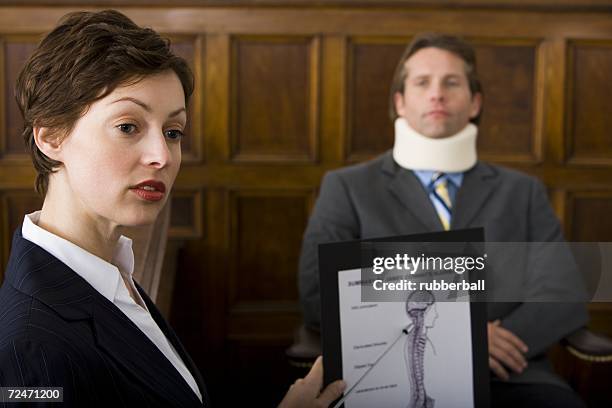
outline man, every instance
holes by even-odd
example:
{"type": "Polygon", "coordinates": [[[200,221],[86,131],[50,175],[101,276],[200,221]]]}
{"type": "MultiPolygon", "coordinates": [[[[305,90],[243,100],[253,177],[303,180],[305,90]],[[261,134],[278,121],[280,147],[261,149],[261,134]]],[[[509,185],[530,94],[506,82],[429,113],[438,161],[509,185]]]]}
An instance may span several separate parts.
{"type": "MultiPolygon", "coordinates": [[[[317,247],[319,243],[484,226],[487,242],[563,242],[561,227],[548,202],[544,186],[538,180],[516,171],[478,161],[476,150],[477,125],[482,105],[482,95],[476,69],[475,53],[471,46],[456,37],[438,34],[423,34],[414,38],[398,64],[392,85],[390,111],[395,123],[395,144],[392,150],[371,161],[330,172],[323,179],[319,197],[305,233],[300,264],[300,293],[306,325],[316,328],[320,321],[320,310],[317,247]]],[[[587,322],[586,310],[582,304],[488,303],[488,328],[489,366],[493,373],[492,406],[583,407],[583,403],[560,378],[554,375],[544,354],[547,348],[587,322]]]]}

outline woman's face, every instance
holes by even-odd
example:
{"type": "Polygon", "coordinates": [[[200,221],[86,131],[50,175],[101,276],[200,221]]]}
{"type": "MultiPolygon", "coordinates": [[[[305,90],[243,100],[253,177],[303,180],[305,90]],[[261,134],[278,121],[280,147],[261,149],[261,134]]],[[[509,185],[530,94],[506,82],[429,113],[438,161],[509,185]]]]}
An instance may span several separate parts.
{"type": "Polygon", "coordinates": [[[119,225],[134,226],[152,223],[165,203],[175,180],[181,161],[180,141],[186,124],[185,100],[183,88],[176,74],[172,70],[163,73],[149,76],[134,84],[116,88],[112,93],[92,104],[85,114],[78,120],[73,129],[61,144],[60,160],[63,164],[59,171],[64,184],[62,191],[68,194],[63,204],[68,205],[75,215],[87,218],[94,223],[107,223],[112,226],[119,225]]]}

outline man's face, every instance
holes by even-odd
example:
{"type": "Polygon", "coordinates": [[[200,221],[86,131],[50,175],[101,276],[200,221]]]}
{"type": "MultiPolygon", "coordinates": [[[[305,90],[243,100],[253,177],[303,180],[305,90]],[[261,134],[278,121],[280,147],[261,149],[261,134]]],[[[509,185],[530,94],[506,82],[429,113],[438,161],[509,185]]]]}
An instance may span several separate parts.
{"type": "Polygon", "coordinates": [[[471,94],[465,68],[465,62],[458,56],[448,51],[432,47],[419,50],[404,63],[407,74],[404,86],[404,94],[396,93],[394,97],[396,110],[399,116],[403,117],[414,130],[427,137],[434,138],[443,138],[451,136],[462,130],[470,120],[478,115],[481,105],[481,94],[471,94]]]}

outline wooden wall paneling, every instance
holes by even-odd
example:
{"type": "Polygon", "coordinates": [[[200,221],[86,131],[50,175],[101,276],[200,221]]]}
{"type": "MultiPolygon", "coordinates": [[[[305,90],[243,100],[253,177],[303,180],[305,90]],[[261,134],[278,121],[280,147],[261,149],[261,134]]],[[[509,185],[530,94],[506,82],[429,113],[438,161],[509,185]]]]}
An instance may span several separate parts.
{"type": "Polygon", "coordinates": [[[235,391],[234,385],[228,382],[228,378],[233,369],[228,363],[228,350],[227,337],[229,314],[229,304],[228,300],[229,286],[230,259],[235,255],[230,250],[230,195],[226,188],[208,188],[205,195],[203,235],[201,239],[189,241],[181,253],[176,283],[175,297],[173,304],[173,322],[177,322],[188,341],[189,351],[193,350],[198,363],[210,384],[214,405],[224,406],[228,397],[235,391]]]}
{"type": "Polygon", "coordinates": [[[2,264],[0,268],[0,282],[2,278],[2,272],[7,264],[13,235],[16,229],[20,227],[23,221],[25,215],[42,208],[42,200],[34,191],[22,190],[6,190],[0,194],[2,202],[0,208],[3,212],[0,216],[3,228],[0,232],[1,236],[2,250],[0,251],[3,255],[2,264]]]}
{"type": "Polygon", "coordinates": [[[561,165],[565,160],[565,136],[564,132],[566,87],[566,42],[564,38],[547,38],[540,46],[541,56],[540,75],[542,79],[543,97],[541,114],[542,122],[540,131],[545,145],[546,155],[545,159],[557,165],[561,165]]]}
{"type": "Polygon", "coordinates": [[[321,63],[322,67],[321,88],[321,140],[320,155],[321,163],[332,163],[338,166],[344,162],[345,152],[345,142],[347,135],[346,128],[347,106],[347,97],[346,93],[347,81],[346,74],[347,60],[346,36],[340,35],[329,35],[322,40],[322,58],[321,63]]]}
{"type": "Polygon", "coordinates": [[[172,194],[171,217],[170,221],[169,234],[170,238],[183,239],[194,239],[201,238],[203,233],[202,222],[202,216],[204,213],[203,206],[205,202],[202,197],[204,192],[197,190],[193,190],[175,189],[172,194]]]}
{"type": "Polygon", "coordinates": [[[217,163],[229,161],[231,148],[230,143],[229,117],[230,103],[230,54],[231,44],[229,34],[207,34],[206,39],[205,75],[203,90],[205,94],[204,111],[205,120],[203,124],[205,139],[206,159],[208,163],[217,163]]]}
{"type": "Polygon", "coordinates": [[[612,67],[612,40],[571,40],[568,47],[568,80],[567,134],[568,164],[585,165],[601,165],[612,166],[612,117],[610,113],[611,105],[609,101],[612,93],[612,83],[609,78],[612,67]]]}
{"type": "MultiPolygon", "coordinates": [[[[176,6],[196,6],[204,8],[217,7],[239,7],[246,8],[278,6],[287,6],[319,8],[326,7],[361,7],[374,5],[381,8],[394,8],[402,7],[419,8],[425,6],[429,9],[437,11],[441,9],[461,7],[465,9],[478,8],[500,8],[504,10],[537,11],[597,11],[608,12],[612,7],[612,0],[508,0],[439,0],[433,3],[425,0],[318,0],[190,0],[180,0],[172,4],[176,6]]],[[[2,0],[4,5],[53,6],[62,5],[83,6],[83,0],[2,0]]],[[[123,0],[121,4],[146,7],[155,6],[168,6],[167,0],[123,0]]],[[[117,0],[96,0],[95,4],[101,6],[114,6],[118,4],[117,0]]]]}
{"type": "Polygon", "coordinates": [[[347,106],[347,132],[346,157],[349,162],[363,161],[387,150],[393,146],[394,140],[394,127],[388,114],[389,92],[393,75],[396,65],[409,41],[406,37],[351,37],[348,43],[347,62],[347,74],[348,82],[346,102],[347,106]]]}
{"type": "MultiPolygon", "coordinates": [[[[567,193],[567,217],[569,224],[569,240],[576,242],[612,242],[612,219],[609,215],[612,211],[612,187],[605,190],[577,190],[567,193]]],[[[589,327],[595,331],[600,332],[612,337],[612,302],[594,302],[589,305],[590,322],[589,327]]],[[[602,271],[602,273],[610,273],[610,271],[602,271]]]]}
{"type": "MultiPolygon", "coordinates": [[[[206,297],[206,302],[201,307],[202,320],[199,341],[205,340],[208,347],[205,351],[206,362],[212,362],[211,373],[218,372],[222,374],[214,380],[222,393],[229,391],[231,384],[226,383],[227,375],[234,368],[227,365],[227,345],[226,340],[229,303],[228,299],[229,285],[229,261],[231,254],[230,249],[231,243],[230,238],[231,230],[230,195],[226,188],[210,190],[207,196],[205,235],[210,239],[205,242],[205,270],[200,272],[203,276],[204,287],[202,289],[202,296],[206,297]]],[[[193,345],[201,348],[201,343],[193,345]]],[[[222,398],[228,394],[218,394],[222,398]]]]}
{"type": "MultiPolygon", "coordinates": [[[[227,190],[218,188],[208,188],[201,194],[202,206],[202,234],[198,237],[170,237],[168,244],[170,250],[176,252],[175,279],[171,283],[174,288],[174,295],[171,300],[165,299],[171,323],[194,360],[202,371],[215,406],[223,406],[227,394],[231,393],[227,379],[231,369],[228,365],[225,342],[227,318],[228,264],[230,256],[229,249],[229,203],[227,190]]],[[[186,207],[192,207],[190,202],[186,207]]]]}
{"type": "Polygon", "coordinates": [[[549,199],[552,207],[554,211],[562,226],[566,240],[569,236],[566,227],[566,191],[561,189],[556,188],[550,189],[548,189],[549,199]]]}
{"type": "Polygon", "coordinates": [[[2,58],[0,61],[3,65],[0,69],[1,79],[0,89],[2,92],[0,106],[2,110],[0,114],[0,124],[4,125],[0,128],[0,158],[27,160],[28,157],[24,147],[24,143],[21,135],[22,133],[23,123],[19,109],[15,100],[14,89],[18,75],[26,60],[33,51],[39,40],[38,36],[30,35],[6,35],[1,39],[2,49],[2,58]]]}
{"type": "MultiPolygon", "coordinates": [[[[217,369],[231,370],[231,367],[225,367],[224,355],[218,354],[224,346],[227,333],[227,321],[229,301],[228,293],[230,289],[228,280],[230,260],[234,255],[231,251],[230,231],[230,195],[227,189],[212,189],[207,191],[206,202],[205,236],[208,240],[198,243],[194,242],[195,248],[202,248],[203,243],[205,259],[201,266],[197,269],[202,276],[204,285],[199,296],[205,298],[206,302],[201,306],[203,318],[201,324],[200,341],[204,338],[212,348],[208,353],[210,359],[216,352],[217,360],[217,369]]],[[[197,343],[195,346],[200,347],[197,343]]]]}
{"type": "MultiPolygon", "coordinates": [[[[227,337],[230,366],[234,369],[230,374],[230,382],[249,394],[258,395],[258,404],[272,406],[278,403],[292,379],[289,366],[282,351],[291,343],[293,330],[301,321],[297,297],[297,266],[303,232],[313,198],[312,190],[294,187],[285,189],[235,189],[230,192],[231,230],[231,248],[227,337]],[[278,385],[274,388],[257,386],[251,379],[260,375],[261,367],[267,367],[266,380],[278,385]]],[[[225,401],[225,405],[237,405],[246,403],[245,397],[233,395],[225,401]]]]}
{"type": "Polygon", "coordinates": [[[0,190],[5,189],[20,188],[18,189],[29,188],[34,189],[35,171],[32,163],[29,159],[23,158],[25,159],[18,159],[14,160],[8,159],[0,159],[0,190]]]}
{"type": "Polygon", "coordinates": [[[541,160],[542,144],[542,133],[536,110],[542,105],[542,80],[537,67],[539,39],[484,39],[476,38],[471,40],[476,50],[478,69],[484,93],[483,110],[479,127],[478,149],[481,157],[486,160],[513,163],[520,162],[534,164],[541,160]]]}
{"type": "Polygon", "coordinates": [[[9,237],[10,241],[12,241],[12,236],[14,232],[22,223],[25,215],[42,208],[42,198],[33,191],[23,190],[7,191],[2,195],[5,201],[4,206],[7,214],[6,216],[7,222],[6,226],[5,237],[9,237]]]}
{"type": "Polygon", "coordinates": [[[307,83],[308,89],[308,94],[309,98],[306,106],[309,120],[308,125],[309,131],[308,138],[310,144],[308,154],[309,156],[308,161],[312,163],[318,162],[320,157],[320,120],[321,68],[321,36],[314,36],[309,39],[309,63],[308,70],[309,82],[307,83]]]}
{"type": "Polygon", "coordinates": [[[583,190],[573,191],[568,194],[568,212],[569,232],[570,240],[579,242],[612,241],[612,212],[612,185],[607,190],[583,190]]]}
{"type": "Polygon", "coordinates": [[[272,191],[264,190],[236,190],[231,193],[232,233],[232,251],[236,256],[232,262],[230,283],[231,287],[230,298],[230,305],[249,304],[260,302],[295,302],[297,298],[297,268],[302,236],[306,225],[312,192],[292,189],[272,191]]]}
{"type": "Polygon", "coordinates": [[[185,59],[188,63],[194,75],[195,83],[194,91],[188,107],[188,121],[185,130],[186,137],[181,140],[182,158],[183,163],[192,163],[201,161],[203,157],[202,150],[202,141],[204,137],[202,124],[204,120],[203,103],[203,99],[206,94],[203,87],[204,68],[205,42],[201,36],[196,34],[179,36],[170,34],[171,45],[174,52],[185,59]]]}
{"type": "MultiPolygon", "coordinates": [[[[514,9],[499,10],[494,7],[466,9],[448,8],[438,9],[434,12],[429,8],[375,8],[371,7],[337,8],[332,9],[295,7],[288,6],[275,8],[255,7],[244,9],[233,7],[190,8],[186,7],[166,8],[149,8],[117,7],[140,24],[152,27],[161,32],[189,33],[195,30],[208,33],[261,34],[306,35],[341,33],[363,36],[386,36],[409,35],[426,30],[438,30],[470,36],[490,35],[520,38],[528,31],[531,37],[562,36],[569,38],[608,38],[610,26],[609,14],[587,9],[571,13],[520,10],[514,9]],[[172,18],[167,18],[166,11],[172,9],[172,18]]],[[[0,30],[16,34],[44,31],[54,26],[59,18],[74,9],[70,7],[3,7],[0,17],[0,30]],[[23,19],[26,14],[35,18],[23,19]]]]}
{"type": "Polygon", "coordinates": [[[232,43],[232,84],[231,125],[232,159],[237,162],[313,162],[317,160],[319,131],[318,126],[319,108],[319,38],[298,36],[234,36],[232,43]]]}

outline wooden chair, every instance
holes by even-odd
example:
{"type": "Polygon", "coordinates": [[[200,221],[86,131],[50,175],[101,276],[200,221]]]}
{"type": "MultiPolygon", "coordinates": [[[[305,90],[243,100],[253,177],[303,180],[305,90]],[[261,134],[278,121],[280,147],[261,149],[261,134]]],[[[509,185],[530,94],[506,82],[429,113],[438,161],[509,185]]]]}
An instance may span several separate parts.
{"type": "Polygon", "coordinates": [[[135,258],[134,273],[134,278],[156,304],[164,316],[168,317],[170,308],[176,270],[176,255],[178,248],[174,243],[168,241],[168,232],[170,224],[171,207],[169,198],[154,224],[147,226],[126,228],[122,233],[132,239],[135,258]]]}

